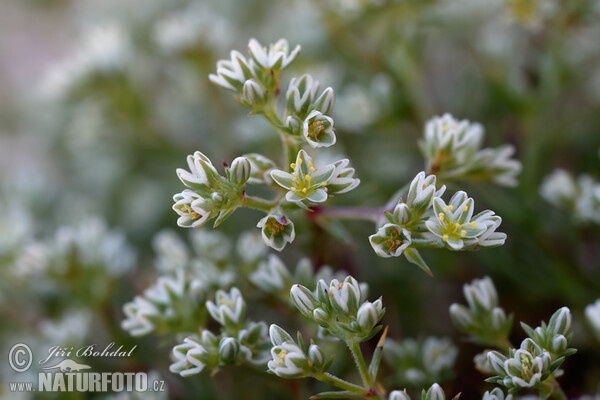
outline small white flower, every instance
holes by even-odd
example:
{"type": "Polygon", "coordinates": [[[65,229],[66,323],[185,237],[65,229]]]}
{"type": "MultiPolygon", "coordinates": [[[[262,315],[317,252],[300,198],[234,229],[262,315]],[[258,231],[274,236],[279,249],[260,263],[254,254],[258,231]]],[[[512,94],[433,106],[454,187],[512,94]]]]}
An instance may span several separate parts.
{"type": "Polygon", "coordinates": [[[597,338],[600,339],[600,298],[593,303],[586,306],[585,311],[585,316],[588,322],[592,328],[597,338]]]}
{"type": "Polygon", "coordinates": [[[206,304],[207,309],[212,318],[224,326],[238,326],[241,324],[244,317],[246,306],[245,302],[239,290],[235,287],[230,290],[229,294],[222,290],[217,290],[215,297],[215,302],[207,301],[206,304]]]}
{"type": "Polygon", "coordinates": [[[219,60],[217,63],[217,69],[216,74],[210,74],[209,77],[210,81],[226,89],[241,93],[245,82],[254,77],[253,67],[243,55],[237,51],[233,50],[230,54],[231,60],[219,60]]]}
{"type": "Polygon", "coordinates": [[[290,53],[288,42],[284,39],[280,39],[275,43],[270,45],[268,50],[263,46],[254,38],[249,41],[248,48],[249,52],[256,64],[264,69],[270,70],[273,69],[285,69],[296,58],[300,51],[300,47],[298,44],[290,53]]]}
{"type": "Polygon", "coordinates": [[[463,287],[463,292],[465,297],[471,308],[475,309],[480,307],[490,313],[494,308],[498,306],[498,298],[496,290],[492,281],[488,276],[481,279],[475,279],[469,284],[465,284],[463,287]]]}
{"type": "Polygon", "coordinates": [[[333,128],[334,122],[332,118],[323,114],[319,111],[313,109],[303,122],[302,131],[302,135],[309,145],[314,148],[325,147],[329,147],[336,143],[336,136],[333,128]]]}
{"type": "Polygon", "coordinates": [[[340,311],[351,315],[357,312],[362,297],[360,285],[352,276],[347,276],[342,283],[336,279],[332,280],[329,286],[328,294],[331,304],[340,311]]]}
{"type": "Polygon", "coordinates": [[[428,210],[432,206],[434,197],[441,197],[445,191],[446,188],[444,184],[439,190],[436,190],[436,176],[432,175],[426,176],[425,172],[419,172],[411,182],[407,197],[406,204],[416,212],[421,214],[428,210]]]}
{"type": "Polygon", "coordinates": [[[368,237],[372,247],[378,256],[386,258],[399,256],[411,245],[411,233],[407,230],[395,224],[388,223],[383,226],[373,235],[368,237]]]}
{"type": "Polygon", "coordinates": [[[360,179],[354,178],[355,169],[348,167],[349,163],[347,158],[334,162],[335,170],[331,177],[327,182],[328,194],[330,196],[346,193],[356,188],[360,183],[360,179]]]}
{"type": "Polygon", "coordinates": [[[275,250],[280,251],[285,247],[287,243],[292,243],[295,238],[294,224],[289,218],[279,212],[275,212],[266,216],[259,221],[256,227],[261,228],[261,235],[264,243],[275,250]]]}
{"type": "Polygon", "coordinates": [[[316,308],[317,300],[311,291],[305,287],[298,284],[292,286],[290,293],[290,297],[292,302],[295,306],[302,314],[308,318],[312,318],[314,309],[316,308]]]}
{"type": "Polygon", "coordinates": [[[173,196],[174,204],[172,208],[179,216],[177,223],[179,227],[187,227],[198,228],[204,225],[214,214],[204,208],[206,200],[197,193],[186,188],[184,191],[173,196]]]}
{"type": "Polygon", "coordinates": [[[249,280],[258,287],[268,293],[276,293],[281,291],[288,286],[291,279],[290,273],[279,257],[271,253],[267,259],[260,262],[256,270],[249,275],[249,280]]]}
{"type": "Polygon", "coordinates": [[[276,183],[287,190],[286,201],[299,203],[305,200],[316,203],[321,203],[327,200],[327,188],[328,180],[332,177],[335,170],[335,165],[331,164],[318,169],[313,164],[312,159],[304,150],[300,150],[297,156],[296,162],[290,165],[293,171],[289,173],[279,170],[275,170],[271,171],[271,176],[276,183]]]}

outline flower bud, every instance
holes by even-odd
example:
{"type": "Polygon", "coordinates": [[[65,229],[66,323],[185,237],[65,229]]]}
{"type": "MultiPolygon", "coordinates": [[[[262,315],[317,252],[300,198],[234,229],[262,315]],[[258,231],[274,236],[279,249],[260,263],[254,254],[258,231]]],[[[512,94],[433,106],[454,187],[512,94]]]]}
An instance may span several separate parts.
{"type": "Polygon", "coordinates": [[[242,91],[241,102],[245,105],[251,108],[260,108],[266,103],[267,99],[265,92],[262,86],[253,79],[249,79],[244,83],[242,91]]]}
{"type": "Polygon", "coordinates": [[[374,303],[366,302],[361,305],[357,313],[357,319],[359,326],[367,332],[367,333],[371,331],[379,321],[383,315],[382,310],[382,304],[381,300],[376,300],[374,303]]]}
{"type": "Polygon", "coordinates": [[[243,157],[238,157],[234,159],[228,171],[229,179],[231,182],[240,185],[246,183],[250,176],[251,168],[251,163],[247,158],[243,157]]]}
{"type": "Polygon", "coordinates": [[[388,400],[411,400],[409,395],[408,395],[406,391],[395,390],[391,392],[388,398],[388,400]]]}
{"type": "Polygon", "coordinates": [[[496,351],[491,351],[487,353],[487,357],[489,364],[489,366],[497,375],[502,376],[506,375],[504,367],[504,363],[507,358],[500,353],[496,351]]]}
{"type": "Polygon", "coordinates": [[[553,333],[558,334],[565,335],[567,334],[571,324],[571,314],[569,308],[565,307],[562,307],[554,313],[550,320],[548,324],[548,330],[553,333]]]}
{"type": "Polygon", "coordinates": [[[335,100],[334,89],[328,86],[315,101],[311,108],[311,109],[319,111],[323,114],[327,115],[330,114],[333,108],[335,100]]]}
{"type": "Polygon", "coordinates": [[[455,303],[451,305],[449,310],[451,319],[454,324],[460,331],[464,332],[468,332],[474,324],[474,321],[469,311],[465,306],[455,303]]]}
{"type": "Polygon", "coordinates": [[[309,360],[313,365],[314,367],[319,368],[323,367],[325,363],[325,357],[322,350],[316,345],[312,343],[309,347],[308,352],[308,356],[309,360]]]}
{"type": "Polygon", "coordinates": [[[361,292],[359,284],[352,276],[347,276],[341,284],[337,279],[331,281],[328,294],[332,305],[339,312],[349,314],[351,315],[357,312],[361,296],[361,292]]]}
{"type": "Polygon", "coordinates": [[[561,334],[560,334],[553,337],[550,344],[550,351],[555,354],[561,354],[563,353],[567,350],[568,344],[566,337],[561,334]]]}
{"type": "Polygon", "coordinates": [[[424,393],[423,400],[445,400],[445,394],[441,387],[436,383],[434,383],[426,392],[423,390],[424,393]]]}
{"type": "Polygon", "coordinates": [[[319,307],[314,309],[313,313],[313,317],[314,319],[319,325],[323,327],[327,327],[329,322],[331,319],[330,315],[321,308],[319,307]]]}
{"type": "Polygon", "coordinates": [[[219,356],[221,361],[226,364],[229,364],[234,362],[238,354],[240,347],[238,340],[232,337],[226,337],[221,340],[219,347],[219,356]]]}
{"type": "Polygon", "coordinates": [[[501,331],[502,330],[506,327],[507,323],[507,318],[505,313],[503,309],[499,307],[497,307],[493,309],[491,316],[491,321],[493,329],[497,331],[501,331]]]}
{"type": "Polygon", "coordinates": [[[302,315],[310,319],[313,315],[313,311],[316,306],[316,299],[311,291],[302,285],[296,284],[291,288],[290,294],[292,302],[302,315]]]}
{"type": "Polygon", "coordinates": [[[271,341],[274,346],[278,346],[284,343],[293,342],[292,337],[283,329],[276,324],[272,324],[269,329],[269,334],[271,341]]]}

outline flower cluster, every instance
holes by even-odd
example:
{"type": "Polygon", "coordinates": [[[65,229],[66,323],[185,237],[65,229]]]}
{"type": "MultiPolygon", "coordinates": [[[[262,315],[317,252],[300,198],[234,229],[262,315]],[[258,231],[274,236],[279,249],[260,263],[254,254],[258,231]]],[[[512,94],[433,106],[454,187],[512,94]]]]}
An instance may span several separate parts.
{"type": "MultiPolygon", "coordinates": [[[[423,389],[421,395],[421,400],[445,400],[446,396],[443,390],[439,384],[435,383],[431,386],[427,390],[423,389]]],[[[388,400],[411,400],[411,398],[406,391],[394,390],[389,395],[388,400]]],[[[456,396],[455,399],[456,399],[460,396],[456,396]]]]}
{"type": "Polygon", "coordinates": [[[446,381],[452,377],[454,365],[458,354],[458,350],[448,338],[429,337],[424,340],[420,341],[413,339],[406,339],[400,342],[387,339],[385,344],[384,359],[387,363],[395,372],[396,381],[400,386],[421,387],[437,382],[446,381]]]}
{"type": "Polygon", "coordinates": [[[199,227],[216,216],[215,226],[221,223],[239,207],[244,206],[260,210],[268,214],[256,224],[261,229],[264,242],[279,252],[296,237],[293,220],[284,211],[292,204],[308,211],[312,205],[324,203],[329,197],[347,192],[357,187],[360,181],[354,177],[354,170],[347,158],[319,167],[301,146],[306,145],[313,148],[328,147],[336,143],[333,119],[329,116],[334,104],[334,93],[331,86],[319,93],[319,83],[308,75],[292,79],[286,94],[287,106],[283,119],[279,117],[275,105],[280,89],[280,73],[298,56],[299,46],[290,51],[287,41],[281,39],[267,49],[254,39],[249,42],[249,59],[236,51],[231,51],[231,60],[220,60],[217,65],[217,72],[208,76],[213,83],[237,93],[240,102],[252,109],[252,114],[261,114],[278,132],[284,146],[284,168],[278,167],[276,163],[261,154],[253,153],[235,159],[230,168],[226,168],[226,178],[219,175],[209,159],[199,151],[188,157],[189,171],[180,169],[176,172],[188,189],[174,196],[175,204],[173,208],[179,215],[178,225],[185,227],[199,227]],[[247,196],[245,192],[245,183],[265,185],[281,194],[272,200],[247,196]],[[287,173],[288,163],[292,171],[287,173]]]}
{"type": "Polygon", "coordinates": [[[382,257],[397,257],[403,254],[411,262],[416,264],[430,274],[430,270],[418,251],[417,247],[445,247],[452,251],[473,250],[485,247],[493,247],[503,245],[507,235],[496,231],[503,220],[489,209],[474,215],[474,201],[463,191],[456,192],[447,204],[441,197],[445,191],[445,186],[436,189],[436,175],[427,176],[421,171],[412,181],[405,202],[399,200],[392,212],[385,212],[386,221],[377,232],[369,237],[370,243],[377,254],[382,257]]]}
{"type": "Polygon", "coordinates": [[[283,329],[274,324],[270,326],[269,335],[272,343],[271,354],[272,359],[268,363],[268,371],[278,376],[284,378],[298,378],[317,375],[328,369],[334,358],[327,359],[321,348],[312,341],[306,346],[300,334],[298,334],[298,342],[294,341],[290,335],[283,329]]]}
{"type": "Polygon", "coordinates": [[[540,194],[549,202],[557,207],[563,208],[572,212],[575,220],[582,223],[593,223],[600,224],[600,184],[588,175],[581,175],[576,179],[566,171],[558,168],[545,178],[540,188],[540,194]]]}
{"type": "Polygon", "coordinates": [[[524,323],[520,323],[529,337],[524,340],[518,349],[513,348],[509,349],[508,356],[496,351],[492,351],[487,354],[489,364],[495,376],[487,379],[487,381],[505,386],[511,395],[525,388],[538,390],[542,397],[547,397],[554,389],[553,385],[547,381],[561,375],[562,371],[558,369],[567,356],[574,354],[577,350],[568,348],[571,335],[570,331],[571,317],[569,309],[564,307],[554,313],[548,324],[542,322],[541,326],[533,329],[524,323]]]}
{"type": "MultiPolygon", "coordinates": [[[[160,334],[195,331],[206,322],[207,309],[205,305],[208,298],[217,290],[230,287],[235,282],[236,274],[232,264],[232,242],[221,232],[198,229],[190,232],[190,245],[186,244],[175,232],[167,230],[158,233],[152,242],[156,253],[155,268],[162,274],[154,284],[123,306],[125,318],[120,325],[133,336],[142,336],[154,332],[160,334]]],[[[264,256],[266,247],[248,235],[241,235],[237,245],[242,265],[252,269],[264,256]],[[255,254],[251,255],[247,250],[247,243],[253,240],[250,247],[255,254]]]]}
{"type": "Polygon", "coordinates": [[[197,228],[202,226],[210,219],[217,217],[213,226],[217,226],[232,214],[240,205],[246,182],[249,178],[251,165],[249,160],[243,157],[239,157],[232,161],[231,167],[226,168],[226,177],[221,176],[213,165],[209,158],[199,151],[187,157],[189,171],[178,168],[177,173],[180,179],[188,188],[173,197],[174,202],[173,209],[180,216],[177,222],[180,227],[190,227],[197,228]]]}
{"type": "Polygon", "coordinates": [[[206,307],[211,317],[221,325],[221,331],[218,336],[205,329],[199,336],[188,336],[182,343],[174,347],[172,353],[175,362],[170,367],[171,372],[177,373],[185,377],[197,374],[206,369],[216,372],[224,366],[234,364],[238,365],[247,363],[260,364],[266,363],[268,359],[268,351],[270,347],[267,336],[267,327],[265,323],[244,320],[246,304],[239,290],[234,287],[229,293],[219,290],[216,294],[214,302],[210,300],[206,302],[206,307]]]}
{"type": "Polygon", "coordinates": [[[500,185],[513,186],[517,184],[516,177],[520,172],[522,167],[520,162],[511,158],[514,153],[514,148],[508,145],[493,149],[489,148],[482,149],[483,133],[483,128],[480,124],[472,123],[467,120],[458,120],[449,114],[445,114],[441,117],[434,117],[426,123],[423,140],[419,143],[421,150],[426,160],[427,170],[445,180],[454,180],[491,181],[500,185]]]}
{"type": "Polygon", "coordinates": [[[499,306],[497,293],[493,283],[489,276],[482,279],[475,279],[469,284],[463,285],[463,292],[469,307],[455,303],[450,306],[450,315],[454,324],[460,331],[469,335],[472,341],[484,345],[497,345],[502,346],[507,342],[512,326],[513,315],[507,316],[503,309],[499,306]]]}
{"type": "Polygon", "coordinates": [[[142,295],[135,296],[134,300],[124,305],[123,310],[126,318],[122,321],[121,326],[133,336],[142,336],[153,332],[162,333],[190,330],[196,329],[202,322],[202,317],[204,309],[204,302],[208,293],[206,287],[201,280],[187,277],[185,272],[181,271],[174,276],[166,275],[159,277],[155,283],[144,291],[142,295]]]}
{"type": "Polygon", "coordinates": [[[331,334],[343,340],[350,340],[361,342],[369,339],[375,335],[382,327],[377,325],[383,316],[385,310],[382,303],[381,298],[373,302],[366,301],[366,286],[358,282],[352,276],[348,276],[342,281],[334,279],[328,284],[323,280],[319,280],[314,291],[310,290],[303,285],[295,284],[290,292],[292,302],[302,315],[314,321],[331,334]]]}
{"type": "Polygon", "coordinates": [[[318,268],[316,272],[311,262],[308,258],[303,258],[299,260],[293,272],[290,271],[279,257],[274,254],[270,254],[267,258],[259,262],[256,269],[247,276],[251,282],[263,291],[270,294],[275,295],[284,300],[290,299],[289,293],[294,284],[299,284],[307,286],[314,286],[320,280],[330,281],[335,278],[341,280],[347,275],[344,270],[333,272],[331,267],[325,265],[318,268]]]}

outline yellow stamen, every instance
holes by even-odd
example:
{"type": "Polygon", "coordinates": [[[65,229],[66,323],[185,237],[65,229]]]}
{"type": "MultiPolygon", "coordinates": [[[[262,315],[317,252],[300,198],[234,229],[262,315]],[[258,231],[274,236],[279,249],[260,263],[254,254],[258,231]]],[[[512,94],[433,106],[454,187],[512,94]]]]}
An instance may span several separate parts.
{"type": "Polygon", "coordinates": [[[303,188],[302,191],[303,193],[307,193],[307,188],[303,188]]]}
{"type": "Polygon", "coordinates": [[[462,236],[463,238],[466,234],[467,233],[466,230],[464,230],[464,229],[460,231],[461,238],[462,236]]]}
{"type": "Polygon", "coordinates": [[[296,168],[296,163],[291,163],[290,166],[292,169],[296,168]]]}
{"type": "Polygon", "coordinates": [[[446,241],[448,240],[448,235],[446,234],[445,233],[442,237],[443,240],[446,241]]]}
{"type": "Polygon", "coordinates": [[[452,211],[454,207],[452,205],[448,205],[448,209],[451,211],[452,211]]]}
{"type": "Polygon", "coordinates": [[[462,210],[464,211],[468,211],[469,207],[465,205],[466,206],[463,206],[462,210]]]}
{"type": "Polygon", "coordinates": [[[288,352],[287,350],[283,350],[278,354],[277,355],[279,359],[276,365],[279,366],[281,366],[284,362],[284,360],[288,352]]]}
{"type": "Polygon", "coordinates": [[[324,180],[321,184],[321,186],[327,186],[327,182],[325,181],[324,180]]]}
{"type": "Polygon", "coordinates": [[[308,162],[307,166],[308,165],[310,167],[314,166],[313,165],[313,163],[312,162],[308,162]]]}
{"type": "Polygon", "coordinates": [[[302,164],[303,160],[300,158],[297,159],[297,164],[300,165],[302,164]]]}
{"type": "Polygon", "coordinates": [[[295,184],[297,181],[297,177],[293,177],[292,180],[295,184]]]}
{"type": "Polygon", "coordinates": [[[305,177],[306,180],[309,181],[313,178],[308,174],[306,174],[305,177]]]}
{"type": "Polygon", "coordinates": [[[443,213],[439,213],[438,217],[441,223],[442,222],[444,221],[444,215],[443,213]]]}
{"type": "Polygon", "coordinates": [[[460,224],[459,223],[455,223],[455,229],[460,227],[460,224]]]}
{"type": "Polygon", "coordinates": [[[296,191],[296,187],[292,186],[290,189],[293,191],[296,191]]]}
{"type": "Polygon", "coordinates": [[[311,172],[315,172],[317,170],[315,168],[311,166],[310,169],[311,172]]]}
{"type": "Polygon", "coordinates": [[[472,228],[477,228],[477,223],[475,222],[469,222],[468,225],[472,228]]]}

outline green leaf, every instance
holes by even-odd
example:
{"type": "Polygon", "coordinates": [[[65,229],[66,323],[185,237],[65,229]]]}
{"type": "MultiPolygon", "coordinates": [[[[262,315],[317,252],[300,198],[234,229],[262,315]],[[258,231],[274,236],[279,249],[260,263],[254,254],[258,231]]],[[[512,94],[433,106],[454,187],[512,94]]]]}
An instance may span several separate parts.
{"type": "Polygon", "coordinates": [[[418,266],[430,276],[433,277],[433,273],[421,256],[419,252],[415,248],[408,247],[404,252],[406,259],[410,262],[418,266]]]}

